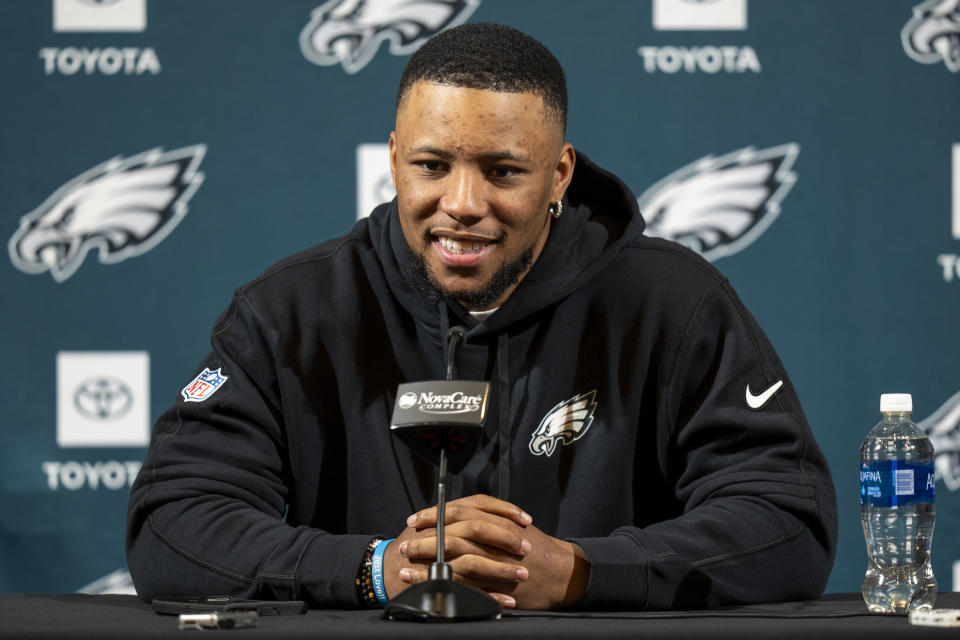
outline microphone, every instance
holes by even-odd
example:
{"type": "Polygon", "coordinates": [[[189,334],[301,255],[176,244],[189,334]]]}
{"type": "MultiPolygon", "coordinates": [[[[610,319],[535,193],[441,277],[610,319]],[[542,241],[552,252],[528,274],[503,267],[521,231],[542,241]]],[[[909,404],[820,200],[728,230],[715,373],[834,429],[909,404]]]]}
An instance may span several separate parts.
{"type": "Polygon", "coordinates": [[[391,432],[424,458],[439,467],[437,492],[438,500],[436,561],[431,564],[428,580],[403,591],[385,605],[385,616],[390,619],[425,621],[460,621],[500,618],[501,610],[499,603],[478,588],[452,581],[452,568],[445,561],[444,536],[446,473],[460,473],[470,460],[479,442],[486,415],[489,386],[488,382],[455,380],[455,353],[458,346],[465,338],[465,330],[458,325],[447,331],[446,379],[400,384],[390,426],[391,432]]]}

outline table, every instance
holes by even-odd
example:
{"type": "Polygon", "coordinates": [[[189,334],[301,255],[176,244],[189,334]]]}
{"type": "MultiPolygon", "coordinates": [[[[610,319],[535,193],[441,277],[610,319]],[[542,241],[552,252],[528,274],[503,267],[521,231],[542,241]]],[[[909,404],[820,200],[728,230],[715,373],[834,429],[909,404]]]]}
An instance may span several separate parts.
{"type": "MultiPolygon", "coordinates": [[[[821,640],[849,638],[913,638],[960,637],[960,630],[911,626],[904,616],[869,615],[859,594],[830,594],[813,601],[734,607],[708,611],[563,614],[524,612],[495,621],[450,624],[385,621],[377,611],[314,610],[302,616],[260,616],[256,628],[212,632],[230,638],[270,637],[275,638],[475,638],[489,637],[497,640],[547,638],[667,638],[674,639],[755,638],[814,638],[821,640]]],[[[121,637],[135,640],[158,638],[191,638],[202,631],[178,631],[178,617],[157,615],[135,596],[73,594],[0,594],[0,638],[68,638],[72,639],[121,637]]],[[[940,593],[937,608],[960,608],[960,593],[940,593]]]]}

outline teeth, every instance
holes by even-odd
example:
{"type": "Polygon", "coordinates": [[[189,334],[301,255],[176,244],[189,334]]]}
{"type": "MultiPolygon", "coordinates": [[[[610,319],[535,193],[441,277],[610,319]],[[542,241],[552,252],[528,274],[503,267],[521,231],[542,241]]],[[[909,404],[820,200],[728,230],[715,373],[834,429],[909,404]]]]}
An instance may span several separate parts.
{"type": "Polygon", "coordinates": [[[479,243],[462,241],[458,241],[451,238],[441,236],[439,239],[440,244],[447,250],[456,254],[465,254],[476,253],[483,249],[486,245],[485,243],[479,243]]]}

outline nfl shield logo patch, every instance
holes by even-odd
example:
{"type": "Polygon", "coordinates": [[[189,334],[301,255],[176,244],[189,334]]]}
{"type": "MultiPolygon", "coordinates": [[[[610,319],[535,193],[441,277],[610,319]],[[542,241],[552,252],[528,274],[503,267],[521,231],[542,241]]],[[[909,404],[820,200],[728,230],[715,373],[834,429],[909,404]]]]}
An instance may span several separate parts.
{"type": "Polygon", "coordinates": [[[185,402],[201,402],[206,400],[224,384],[229,378],[224,375],[219,367],[215,372],[206,367],[201,373],[182,389],[181,393],[185,402]]]}

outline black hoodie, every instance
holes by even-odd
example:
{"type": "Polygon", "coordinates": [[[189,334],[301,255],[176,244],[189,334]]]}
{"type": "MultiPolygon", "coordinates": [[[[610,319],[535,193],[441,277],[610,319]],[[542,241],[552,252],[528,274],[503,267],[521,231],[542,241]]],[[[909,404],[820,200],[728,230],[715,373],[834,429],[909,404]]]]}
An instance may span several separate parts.
{"type": "Polygon", "coordinates": [[[435,470],[392,437],[388,428],[398,383],[444,378],[444,332],[454,324],[468,330],[455,362],[461,378],[491,381],[491,403],[479,451],[452,486],[453,497],[481,492],[523,507],[542,531],[580,544],[592,562],[584,608],[670,609],[805,598],[819,596],[831,568],[836,537],[835,495],[829,471],[804,418],[798,399],[772,347],[723,277],[707,262],[676,244],[645,237],[635,198],[621,182],[580,154],[561,218],[554,220],[546,246],[529,273],[498,311],[478,325],[458,304],[430,305],[404,276],[409,250],[400,229],[395,202],[381,206],[345,236],[291,257],[240,289],[214,328],[211,351],[175,403],[159,420],[129,503],[127,561],[140,597],[229,593],[246,597],[302,599],[323,607],[359,607],[354,581],[367,543],[375,536],[394,537],[404,529],[407,516],[435,502],[435,470]]]}

